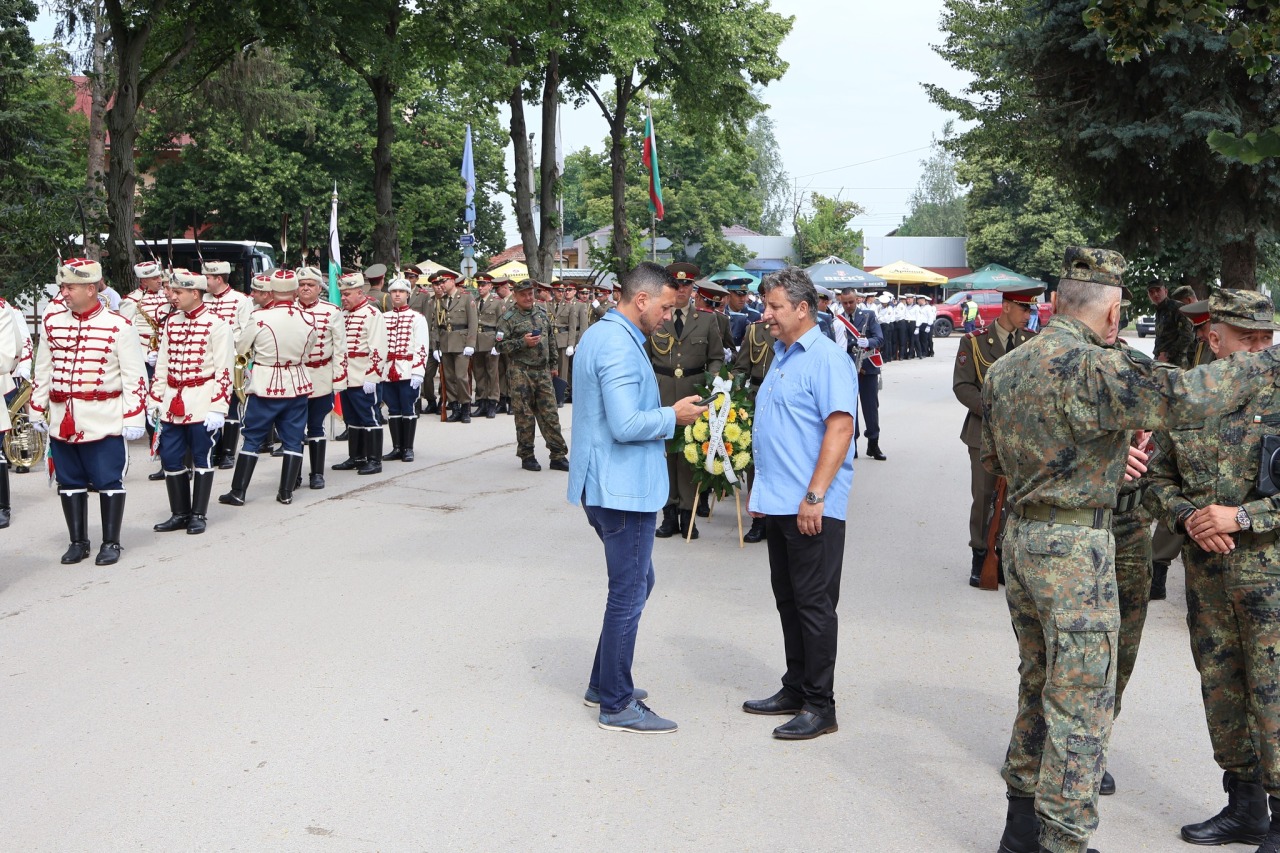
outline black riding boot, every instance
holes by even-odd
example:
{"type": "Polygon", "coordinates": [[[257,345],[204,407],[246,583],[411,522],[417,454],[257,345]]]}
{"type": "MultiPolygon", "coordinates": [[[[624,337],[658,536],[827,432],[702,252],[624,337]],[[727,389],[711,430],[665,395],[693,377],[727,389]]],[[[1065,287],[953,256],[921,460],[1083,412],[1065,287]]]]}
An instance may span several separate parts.
{"type": "Polygon", "coordinates": [[[178,472],[167,472],[165,479],[171,514],[170,518],[153,526],[153,530],[157,532],[170,532],[178,530],[185,530],[189,525],[192,509],[192,500],[191,489],[185,470],[178,472]]]}
{"type": "Polygon", "coordinates": [[[364,464],[359,467],[357,474],[364,475],[382,473],[382,463],[383,431],[379,428],[363,430],[365,434],[362,439],[366,444],[366,458],[364,464]]]}
{"type": "Polygon", "coordinates": [[[231,485],[231,491],[218,497],[218,503],[235,506],[244,506],[247,488],[252,478],[258,459],[257,454],[246,453],[238,453],[231,485]]]}
{"type": "Polygon", "coordinates": [[[0,455],[0,530],[9,527],[11,519],[11,498],[8,466],[6,461],[0,455]]]}
{"type": "Polygon", "coordinates": [[[986,549],[972,548],[972,558],[971,575],[969,581],[969,585],[973,587],[980,587],[982,568],[987,553],[986,549]]]}
{"type": "Polygon", "coordinates": [[[323,438],[308,443],[310,472],[309,477],[309,487],[314,490],[323,489],[326,485],[323,473],[327,443],[323,438]]]}
{"type": "Polygon", "coordinates": [[[286,451],[283,455],[280,487],[277,496],[277,502],[287,505],[292,503],[295,485],[299,479],[303,463],[303,458],[301,454],[286,451]]]}
{"type": "Polygon", "coordinates": [[[240,428],[240,423],[229,423],[224,424],[222,432],[222,438],[220,442],[218,468],[224,470],[230,469],[234,467],[238,450],[237,446],[239,442],[240,428]]]}
{"type": "Polygon", "coordinates": [[[1165,600],[1167,597],[1167,577],[1170,564],[1168,561],[1153,561],[1152,566],[1152,578],[1150,590],[1150,600],[1165,600]]]}
{"type": "Polygon", "coordinates": [[[414,447],[416,435],[416,429],[418,420],[415,418],[401,418],[401,434],[402,452],[401,461],[406,462],[411,462],[415,460],[414,447]]]}
{"type": "Polygon", "coordinates": [[[210,471],[201,471],[195,473],[194,477],[191,510],[191,519],[186,531],[190,535],[197,535],[203,533],[206,527],[207,512],[214,480],[214,473],[210,471]]]}
{"type": "Polygon", "coordinates": [[[1267,795],[1261,783],[1243,781],[1229,771],[1223,774],[1223,789],[1228,793],[1228,804],[1216,815],[1200,823],[1183,826],[1180,831],[1183,839],[1190,843],[1200,845],[1221,845],[1233,843],[1261,844],[1267,838],[1272,819],[1268,817],[1267,795]]]}
{"type": "Polygon", "coordinates": [[[103,566],[117,563],[121,553],[120,537],[126,496],[123,491],[111,494],[102,493],[99,497],[103,531],[101,547],[95,561],[96,565],[103,566]]]}
{"type": "Polygon", "coordinates": [[[403,456],[403,448],[402,427],[406,419],[399,417],[394,417],[390,419],[388,427],[393,447],[392,451],[382,456],[382,461],[392,461],[401,460],[403,456]]]}
{"type": "Polygon", "coordinates": [[[61,559],[61,564],[73,564],[81,562],[89,556],[90,547],[87,531],[87,514],[88,496],[87,491],[78,491],[70,494],[59,491],[70,540],[70,546],[61,559]]]}
{"type": "Polygon", "coordinates": [[[1014,797],[1008,796],[1008,807],[1005,827],[997,853],[1038,853],[1040,828],[1039,820],[1034,809],[1034,797],[1014,797]]]}
{"type": "Polygon", "coordinates": [[[663,518],[662,523],[655,529],[655,537],[660,538],[668,538],[677,532],[678,527],[677,512],[676,507],[672,506],[663,507],[663,518]]]}
{"type": "Polygon", "coordinates": [[[368,431],[363,428],[351,428],[348,440],[349,456],[345,461],[333,465],[330,469],[340,471],[355,470],[363,466],[366,462],[366,444],[365,437],[368,431]]]}

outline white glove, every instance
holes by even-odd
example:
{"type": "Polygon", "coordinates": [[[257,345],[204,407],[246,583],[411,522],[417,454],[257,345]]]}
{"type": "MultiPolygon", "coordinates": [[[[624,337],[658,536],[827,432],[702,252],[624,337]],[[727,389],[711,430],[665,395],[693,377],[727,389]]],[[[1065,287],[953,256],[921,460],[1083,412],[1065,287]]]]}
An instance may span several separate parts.
{"type": "Polygon", "coordinates": [[[575,347],[571,345],[566,348],[565,353],[566,357],[572,357],[575,351],[575,347]]]}
{"type": "Polygon", "coordinates": [[[375,383],[369,381],[363,382],[362,391],[367,395],[374,395],[376,390],[375,383]]]}
{"type": "Polygon", "coordinates": [[[127,441],[133,441],[142,438],[145,433],[145,429],[142,427],[131,427],[124,427],[122,431],[123,438],[127,441]]]}
{"type": "Polygon", "coordinates": [[[474,347],[467,346],[463,348],[462,355],[465,357],[470,357],[475,353],[474,347]]]}
{"type": "Polygon", "coordinates": [[[593,300],[590,305],[594,308],[598,308],[600,304],[599,300],[593,300]]]}
{"type": "Polygon", "coordinates": [[[153,367],[156,365],[158,358],[158,352],[154,351],[149,351],[145,357],[146,363],[153,367]]]}
{"type": "Polygon", "coordinates": [[[869,348],[869,342],[868,338],[860,336],[856,338],[856,345],[860,348],[869,348]]]}
{"type": "Polygon", "coordinates": [[[411,390],[418,391],[421,387],[423,383],[423,377],[416,376],[412,376],[410,380],[411,390]]]}
{"type": "Polygon", "coordinates": [[[12,375],[25,381],[30,381],[30,362],[24,362],[15,369],[12,375]]]}
{"type": "Polygon", "coordinates": [[[243,371],[242,379],[243,387],[247,392],[252,385],[252,379],[253,373],[252,369],[247,369],[243,371]]]}
{"type": "Polygon", "coordinates": [[[735,357],[733,352],[731,348],[725,347],[723,350],[723,359],[726,361],[732,361],[735,357]]]}
{"type": "Polygon", "coordinates": [[[434,360],[438,362],[442,362],[442,354],[440,350],[435,350],[433,353],[434,360]]]}
{"type": "Polygon", "coordinates": [[[225,415],[217,412],[209,412],[204,419],[203,423],[207,431],[211,433],[222,429],[225,423],[225,415]]]}
{"type": "Polygon", "coordinates": [[[490,354],[492,356],[498,356],[499,354],[496,348],[497,347],[495,347],[491,349],[490,354]]]}
{"type": "Polygon", "coordinates": [[[48,432],[48,425],[41,416],[38,415],[33,412],[28,417],[28,422],[34,430],[42,434],[48,432]]]}

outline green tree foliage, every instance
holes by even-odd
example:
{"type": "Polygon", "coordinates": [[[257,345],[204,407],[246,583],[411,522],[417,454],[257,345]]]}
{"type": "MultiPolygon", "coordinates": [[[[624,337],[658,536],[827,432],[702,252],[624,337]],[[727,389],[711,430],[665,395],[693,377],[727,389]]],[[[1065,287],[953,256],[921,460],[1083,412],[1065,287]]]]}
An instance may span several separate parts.
{"type": "MultiPolygon", "coordinates": [[[[358,75],[323,55],[295,58],[264,51],[232,63],[191,96],[173,102],[148,128],[147,146],[159,151],[155,183],[144,195],[143,231],[150,237],[165,236],[172,215],[181,229],[195,220],[209,225],[209,238],[254,239],[277,244],[282,213],[290,213],[290,263],[300,259],[302,211],[312,209],[308,239],[314,261],[322,247],[327,258],[328,209],[335,179],[338,184],[343,261],[370,263],[377,257],[373,237],[378,222],[368,154],[377,143],[376,108],[358,75]],[[174,159],[165,152],[165,127],[186,127],[193,141],[174,159]]],[[[406,264],[429,257],[456,267],[465,191],[459,175],[465,124],[472,123],[477,177],[477,252],[483,255],[502,250],[503,222],[498,196],[503,182],[502,134],[493,106],[468,97],[462,84],[440,88],[422,74],[404,77],[393,107],[398,123],[390,159],[397,178],[393,198],[399,243],[391,258],[406,264]]]]}
{"type": "Polygon", "coordinates": [[[26,25],[38,15],[36,4],[27,0],[0,0],[0,241],[0,294],[9,299],[31,294],[51,281],[59,250],[66,257],[72,248],[66,237],[79,231],[74,201],[83,186],[85,166],[83,148],[74,144],[85,134],[84,120],[72,113],[73,90],[67,76],[66,55],[34,45],[26,25]]]}
{"type": "Polygon", "coordinates": [[[861,263],[864,244],[863,231],[850,228],[850,221],[865,213],[865,209],[857,203],[814,193],[811,198],[808,212],[797,212],[793,224],[795,232],[794,243],[800,266],[807,266],[833,255],[856,265],[861,263]]]}
{"type": "Polygon", "coordinates": [[[1166,36],[1167,49],[1139,63],[1118,66],[1109,60],[1104,39],[1086,26],[1083,15],[1089,0],[1049,3],[1038,0],[948,0],[943,22],[949,38],[938,52],[976,79],[961,97],[930,89],[936,101],[979,124],[958,139],[955,148],[966,159],[976,152],[1007,155],[1025,174],[1054,178],[1070,189],[1077,202],[1097,212],[1126,255],[1183,260],[1183,276],[1194,282],[1219,276],[1229,286],[1253,288],[1259,242],[1273,239],[1280,220],[1280,176],[1275,165],[1228,162],[1211,149],[1205,139],[1213,128],[1249,133],[1280,122],[1276,71],[1250,79],[1224,36],[1194,24],[1166,36]],[[1205,267],[1189,266],[1209,258],[1205,267]]]}
{"type": "Polygon", "coordinates": [[[933,153],[921,162],[922,175],[909,200],[910,213],[895,233],[899,236],[936,237],[966,237],[965,195],[957,179],[957,156],[946,148],[945,142],[952,137],[952,123],[948,122],[944,128],[942,140],[933,139],[933,153]]]}
{"type": "Polygon", "coordinates": [[[775,123],[767,113],[762,113],[751,119],[745,142],[752,152],[751,169],[756,178],[756,192],[762,210],[759,219],[745,224],[763,234],[779,235],[791,211],[792,197],[791,179],[784,169],[779,146],[775,134],[775,123]]]}

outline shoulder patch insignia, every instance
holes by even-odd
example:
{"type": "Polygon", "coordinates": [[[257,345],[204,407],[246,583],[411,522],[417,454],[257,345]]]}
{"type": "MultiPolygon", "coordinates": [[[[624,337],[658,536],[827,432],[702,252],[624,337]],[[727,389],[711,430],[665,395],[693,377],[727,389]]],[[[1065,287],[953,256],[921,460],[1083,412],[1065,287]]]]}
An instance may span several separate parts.
{"type": "Polygon", "coordinates": [[[967,364],[968,360],[968,352],[962,349],[958,352],[957,359],[957,365],[963,366],[967,364]]]}

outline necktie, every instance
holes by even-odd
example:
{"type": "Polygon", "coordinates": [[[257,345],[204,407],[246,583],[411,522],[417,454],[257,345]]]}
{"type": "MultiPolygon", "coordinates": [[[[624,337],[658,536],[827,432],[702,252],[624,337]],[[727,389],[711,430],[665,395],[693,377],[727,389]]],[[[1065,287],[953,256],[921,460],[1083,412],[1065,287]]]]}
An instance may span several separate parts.
{"type": "Polygon", "coordinates": [[[683,315],[683,309],[676,309],[674,325],[677,337],[682,335],[684,326],[683,315]]]}
{"type": "Polygon", "coordinates": [[[1006,352],[1010,351],[1014,346],[1014,335],[1011,331],[1007,337],[1005,344],[1006,352]]]}

